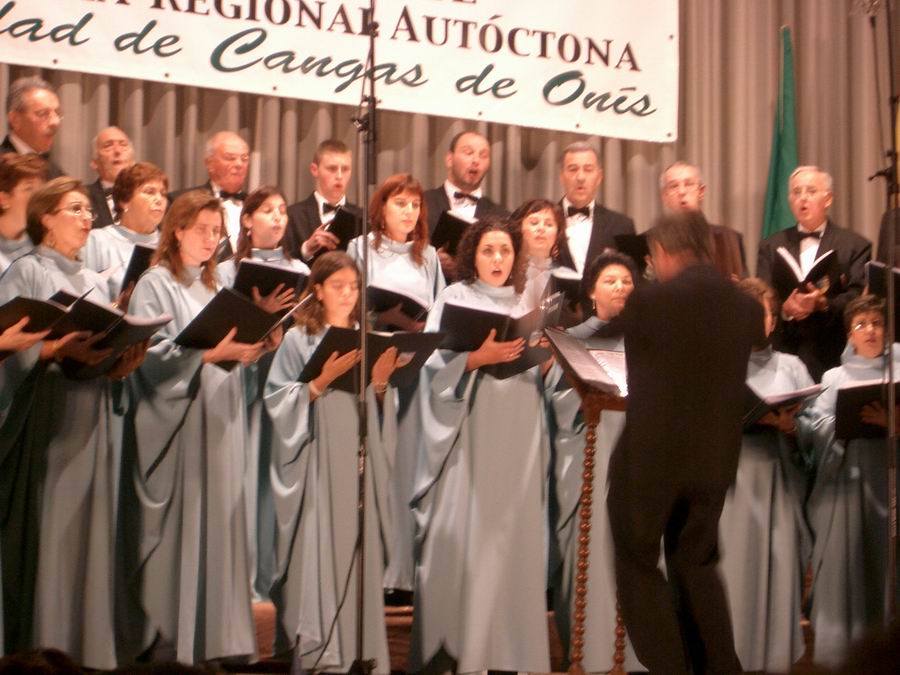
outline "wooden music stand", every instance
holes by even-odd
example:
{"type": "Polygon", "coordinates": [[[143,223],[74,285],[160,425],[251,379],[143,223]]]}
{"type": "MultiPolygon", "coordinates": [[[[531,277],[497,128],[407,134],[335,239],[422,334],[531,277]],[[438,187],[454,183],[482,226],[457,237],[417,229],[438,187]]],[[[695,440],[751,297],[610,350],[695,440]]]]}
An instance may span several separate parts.
{"type": "MultiPolygon", "coordinates": [[[[585,675],[582,663],[585,640],[584,636],[587,611],[587,595],[594,482],[595,451],[598,428],[603,410],[622,411],[626,410],[626,399],[587,382],[579,373],[578,362],[566,345],[572,338],[563,334],[565,341],[560,340],[561,331],[549,328],[546,333],[556,359],[582,400],[582,412],[586,427],[586,440],[584,452],[581,495],[579,504],[579,529],[573,624],[569,658],[570,663],[568,671],[571,675],[585,675]]],[[[626,633],[618,601],[616,607],[615,649],[612,669],[608,672],[614,675],[627,675],[623,665],[626,633]]]]}

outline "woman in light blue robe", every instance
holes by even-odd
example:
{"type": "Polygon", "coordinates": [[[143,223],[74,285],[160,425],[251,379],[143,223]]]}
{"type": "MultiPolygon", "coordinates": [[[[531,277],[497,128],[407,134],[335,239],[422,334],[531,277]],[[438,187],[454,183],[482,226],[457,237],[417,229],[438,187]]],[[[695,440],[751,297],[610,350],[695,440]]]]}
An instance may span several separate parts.
{"type": "Polygon", "coordinates": [[[128,290],[121,287],[124,276],[136,244],[155,248],[159,240],[158,227],[165,213],[168,202],[168,179],[164,172],[154,165],[146,162],[140,162],[119,172],[113,188],[113,197],[118,221],[109,226],[92,230],[82,254],[86,267],[103,274],[108,280],[111,292],[115,297],[128,290]]]}
{"type": "MultiPolygon", "coordinates": [[[[118,408],[120,389],[110,378],[125,376],[136,364],[134,349],[122,357],[108,376],[84,380],[70,379],[59,364],[64,358],[94,365],[108,356],[109,351],[91,349],[92,340],[79,333],[66,338],[45,341],[7,358],[2,365],[6,387],[11,396],[0,433],[2,536],[4,618],[6,646],[10,651],[39,646],[61,649],[89,668],[114,668],[117,664],[114,616],[114,568],[121,430],[118,408]]],[[[34,251],[14,261],[0,279],[0,304],[18,296],[46,299],[59,290],[78,296],[89,290],[93,302],[110,302],[105,279],[85,268],[77,256],[90,230],[90,202],[82,184],[63,176],[47,183],[31,196],[28,233],[36,244],[34,251]]]]}
{"type": "Polygon", "coordinates": [[[0,274],[15,260],[33,249],[33,243],[26,231],[26,212],[28,200],[33,192],[46,180],[47,162],[36,154],[22,155],[11,153],[0,154],[0,274]]]}
{"type": "MultiPolygon", "coordinates": [[[[825,373],[822,382],[826,389],[818,398],[812,411],[813,419],[811,430],[816,460],[815,482],[807,503],[807,514],[814,533],[812,605],[810,618],[815,637],[813,662],[832,667],[842,664],[849,647],[873,630],[883,626],[887,616],[885,582],[888,548],[887,533],[888,503],[885,441],[881,439],[838,440],[835,436],[835,415],[838,388],[858,382],[885,379],[883,302],[871,296],[862,296],[848,304],[845,313],[849,347],[842,357],[842,365],[825,373]]],[[[894,372],[900,372],[900,359],[896,345],[893,349],[894,372]]],[[[875,416],[871,421],[886,427],[886,421],[875,416]]]]}
{"type": "MultiPolygon", "coordinates": [[[[804,648],[801,607],[802,582],[809,536],[801,510],[805,494],[801,467],[797,466],[799,451],[796,428],[808,422],[805,412],[796,418],[797,406],[764,416],[754,427],[744,432],[735,482],[727,494],[719,524],[720,542],[720,571],[728,600],[737,656],[745,670],[787,674],[802,655],[804,648]]],[[[761,396],[786,394],[815,384],[799,357],[774,351],[770,346],[763,346],[751,352],[746,383],[761,396]]],[[[759,301],[765,309],[767,335],[771,335],[778,314],[777,299],[772,289],[759,279],[745,279],[738,286],[759,301]]]]}
{"type": "MultiPolygon", "coordinates": [[[[496,342],[493,332],[477,350],[463,354],[439,349],[427,361],[422,376],[422,407],[425,451],[419,463],[413,504],[419,526],[418,543],[421,556],[417,566],[413,631],[409,669],[414,672],[445,669],[445,656],[453,659],[455,672],[506,670],[536,672],[550,671],[546,608],[546,564],[544,552],[545,484],[548,456],[547,428],[542,403],[542,374],[537,366],[501,381],[479,370],[482,366],[517,360],[525,346],[523,341],[496,342]]],[[[446,303],[461,303],[508,314],[516,307],[522,286],[521,269],[513,268],[521,237],[506,221],[488,218],[471,225],[460,244],[456,265],[461,281],[448,286],[437,298],[425,330],[437,330],[446,303]]]]}
{"type": "Polygon", "coordinates": [[[525,284],[520,303],[520,310],[529,311],[539,306],[551,289],[551,278],[554,271],[561,268],[557,261],[559,253],[559,243],[565,240],[565,220],[560,205],[544,199],[531,199],[519,206],[510,217],[512,223],[522,231],[523,252],[527,260],[525,268],[525,284]]]}
{"type": "MultiPolygon", "coordinates": [[[[367,283],[408,295],[429,309],[446,284],[435,248],[428,243],[428,225],[421,184],[409,174],[398,174],[387,178],[373,196],[370,205],[370,232],[366,238],[369,247],[367,283]]],[[[390,492],[391,536],[388,546],[388,564],[383,585],[389,592],[388,601],[400,602],[404,595],[395,591],[412,591],[414,582],[414,552],[415,522],[409,503],[412,497],[416,469],[421,449],[422,425],[418,395],[418,382],[397,390],[398,442],[390,492]]],[[[391,311],[391,319],[386,318],[381,322],[403,330],[419,331],[424,327],[424,318],[406,317],[391,311]]],[[[348,254],[361,266],[363,256],[363,237],[358,237],[348,245],[348,254]]]]}
{"type": "MultiPolygon", "coordinates": [[[[586,428],[581,409],[581,399],[577,391],[568,384],[559,365],[554,365],[546,379],[552,444],[550,522],[552,528],[550,548],[550,580],[553,591],[555,618],[565,654],[569,654],[574,610],[581,495],[586,428]]],[[[586,672],[606,672],[613,668],[616,636],[616,593],[614,548],[605,499],[608,489],[607,472],[609,459],[624,426],[625,412],[606,410],[601,415],[595,446],[594,481],[585,634],[582,665],[586,672]]],[[[587,295],[594,307],[594,316],[567,331],[583,341],[587,348],[624,352],[624,339],[597,337],[595,333],[621,311],[634,286],[637,271],[631,259],[619,253],[612,252],[601,255],[588,265],[585,275],[587,295]]],[[[643,670],[630,644],[626,640],[624,668],[630,672],[643,670]]]]}
{"type": "Polygon", "coordinates": [[[138,539],[134,576],[144,616],[142,647],[170,646],[179,661],[190,663],[217,660],[244,660],[254,657],[256,649],[251,600],[244,487],[247,435],[242,365],[226,370],[216,364],[235,360],[247,367],[276,346],[278,340],[250,345],[234,342],[232,332],[211,350],[182,349],[173,340],[208,303],[219,288],[214,256],[223,226],[223,211],[217,199],[197,190],[178,197],[164,219],[155,263],[137,282],[130,304],[133,315],[151,317],[167,312],[175,318],[156,335],[143,366],[134,373],[131,383],[137,399],[125,459],[133,484],[138,520],[133,527],[138,539]]]}
{"type": "MultiPolygon", "coordinates": [[[[331,382],[358,363],[358,349],[342,355],[332,354],[319,375],[306,384],[298,379],[330,325],[350,328],[358,314],[359,275],[355,263],[343,252],[328,252],[315,260],[305,294],[312,299],[299,313],[297,327],[290,329],[272,365],[266,387],[265,403],[274,425],[271,474],[277,514],[277,576],[271,592],[277,609],[276,654],[295,648],[293,656],[302,668],[334,672],[348,672],[357,652],[357,582],[354,554],[357,537],[357,465],[359,441],[357,397],[353,394],[330,388],[331,382]]],[[[384,523],[388,518],[386,493],[396,445],[396,418],[393,393],[386,384],[396,364],[396,348],[385,352],[373,366],[367,394],[368,411],[365,555],[365,604],[363,658],[376,660],[375,673],[388,673],[391,669],[384,616],[382,581],[384,573],[384,523]]]]}
{"type": "MultiPolygon", "coordinates": [[[[270,353],[261,358],[255,368],[245,369],[248,436],[245,479],[244,483],[250,563],[250,579],[255,601],[267,600],[275,572],[275,511],[269,469],[271,462],[272,426],[263,402],[264,386],[275,354],[270,353]]],[[[285,198],[277,188],[265,185],[250,193],[244,201],[241,216],[241,227],[234,256],[217,267],[222,286],[233,287],[240,261],[244,258],[284,266],[308,276],[310,270],[304,262],[291,256],[282,242],[287,224],[287,210],[285,198]]],[[[270,311],[286,309],[296,302],[295,293],[290,289],[275,290],[270,297],[260,298],[261,305],[270,311]]]]}

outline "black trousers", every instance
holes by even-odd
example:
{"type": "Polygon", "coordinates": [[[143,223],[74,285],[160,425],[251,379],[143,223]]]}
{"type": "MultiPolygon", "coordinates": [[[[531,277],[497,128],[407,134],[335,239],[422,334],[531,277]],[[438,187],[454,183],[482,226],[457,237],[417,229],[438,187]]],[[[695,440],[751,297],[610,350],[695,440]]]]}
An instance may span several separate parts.
{"type": "Polygon", "coordinates": [[[645,475],[636,477],[615,460],[611,467],[608,506],[615,547],[617,588],[624,621],[637,656],[653,675],[675,675],[742,672],[735,652],[733,635],[725,593],[717,571],[718,553],[718,524],[728,486],[695,479],[683,480],[668,476],[655,480],[645,475]],[[667,579],[658,566],[661,540],[665,546],[667,579]]]}

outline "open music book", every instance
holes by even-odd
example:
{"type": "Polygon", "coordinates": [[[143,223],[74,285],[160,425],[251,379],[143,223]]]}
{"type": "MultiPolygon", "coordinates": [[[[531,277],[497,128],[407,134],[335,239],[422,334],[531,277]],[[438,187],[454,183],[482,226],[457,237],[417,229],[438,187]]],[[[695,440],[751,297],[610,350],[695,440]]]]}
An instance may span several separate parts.
{"type": "MultiPolygon", "coordinates": [[[[836,406],[835,437],[842,440],[884,438],[886,437],[886,428],[876,425],[864,423],[861,418],[862,409],[869,403],[878,402],[887,410],[887,382],[880,380],[871,380],[845,384],[838,388],[836,406]]],[[[900,402],[900,383],[895,382],[895,400],[900,402]]]]}
{"type": "Polygon", "coordinates": [[[627,370],[624,352],[619,352],[610,350],[588,349],[582,341],[564,331],[554,328],[548,328],[545,332],[564,370],[578,379],[585,387],[621,397],[627,397],[627,370]]]}
{"type": "MultiPolygon", "coordinates": [[[[237,291],[247,298],[252,299],[252,289],[255,287],[261,296],[269,296],[281,283],[283,290],[292,289],[297,294],[301,293],[305,287],[309,275],[281,264],[246,258],[242,258],[239,263],[233,287],[237,291]]],[[[278,313],[283,315],[284,311],[278,313]]]]}
{"type": "Polygon", "coordinates": [[[806,293],[806,286],[810,283],[823,290],[827,291],[830,283],[830,278],[836,271],[838,261],[836,252],[832,250],[826,251],[817,257],[808,272],[804,276],[800,263],[784,246],[776,248],[772,269],[772,285],[783,301],[796,289],[806,293]]]}
{"type": "Polygon", "coordinates": [[[742,421],[744,431],[753,426],[770,411],[776,411],[782,407],[788,407],[798,403],[808,404],[823,391],[823,386],[818,384],[797,390],[769,396],[761,395],[750,386],[745,384],[745,411],[742,421]]]}

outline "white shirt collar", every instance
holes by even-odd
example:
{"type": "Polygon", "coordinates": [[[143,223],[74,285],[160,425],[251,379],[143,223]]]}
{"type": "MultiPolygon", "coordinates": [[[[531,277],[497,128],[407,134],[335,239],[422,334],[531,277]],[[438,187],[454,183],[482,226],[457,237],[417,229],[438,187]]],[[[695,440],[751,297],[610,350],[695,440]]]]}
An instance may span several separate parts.
{"type": "MultiPolygon", "coordinates": [[[[329,203],[323,195],[322,195],[316,190],[314,194],[318,207],[320,215],[323,213],[323,206],[325,203],[329,203]]],[[[345,193],[334,205],[337,206],[344,206],[347,201],[345,193]]]]}
{"type": "Polygon", "coordinates": [[[821,224],[821,225],[813,229],[807,229],[802,224],[797,223],[798,232],[803,233],[821,232],[823,234],[828,222],[827,217],[821,224]]]}
{"type": "MultiPolygon", "coordinates": [[[[466,192],[466,191],[453,184],[448,178],[444,183],[444,188],[451,205],[453,204],[455,200],[454,193],[458,191],[462,192],[466,192]]],[[[470,194],[477,199],[481,199],[483,192],[480,186],[476,189],[466,194],[470,194]]]]}
{"type": "Polygon", "coordinates": [[[10,131],[8,135],[13,146],[19,154],[41,154],[32,148],[12,131],[10,131]]]}
{"type": "MultiPolygon", "coordinates": [[[[565,195],[562,200],[562,206],[563,212],[565,217],[568,218],[568,210],[569,206],[574,206],[568,199],[565,195]]],[[[592,219],[593,217],[596,200],[593,200],[587,205],[589,209],[589,214],[588,219],[592,219]]],[[[578,217],[583,217],[579,215],[578,217]]]]}

